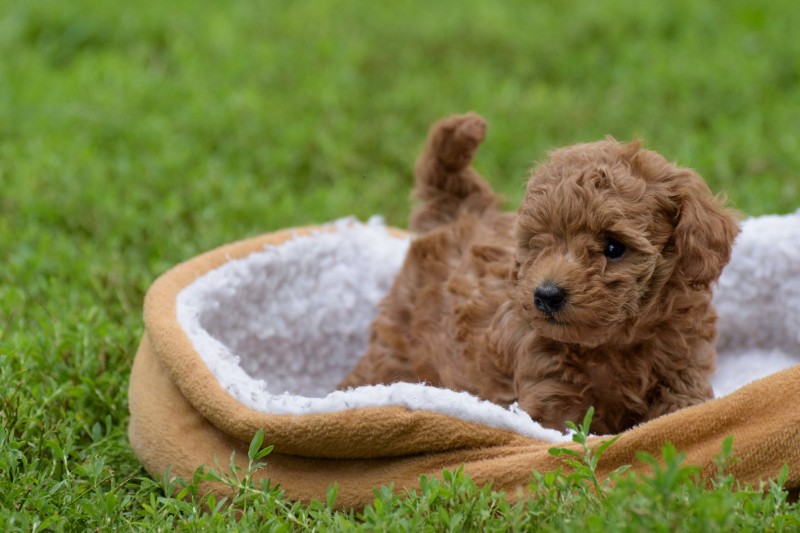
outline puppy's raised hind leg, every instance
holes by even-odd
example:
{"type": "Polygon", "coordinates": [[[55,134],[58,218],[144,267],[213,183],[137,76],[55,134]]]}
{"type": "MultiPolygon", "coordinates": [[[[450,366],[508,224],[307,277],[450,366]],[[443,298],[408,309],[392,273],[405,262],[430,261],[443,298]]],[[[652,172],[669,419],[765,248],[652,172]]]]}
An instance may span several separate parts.
{"type": "Polygon", "coordinates": [[[485,136],[487,126],[485,120],[474,112],[446,117],[434,124],[429,133],[426,145],[415,166],[415,187],[413,196],[421,202],[411,215],[409,225],[412,230],[422,232],[453,221],[462,209],[479,213],[500,203],[501,199],[471,166],[475,152],[485,136]]]}

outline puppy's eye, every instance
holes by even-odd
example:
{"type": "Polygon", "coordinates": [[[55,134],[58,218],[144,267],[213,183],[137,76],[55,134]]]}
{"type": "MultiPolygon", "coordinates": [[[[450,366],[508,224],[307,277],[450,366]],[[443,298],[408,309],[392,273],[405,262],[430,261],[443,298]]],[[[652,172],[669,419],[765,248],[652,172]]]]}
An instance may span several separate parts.
{"type": "Polygon", "coordinates": [[[604,250],[604,254],[607,258],[612,260],[621,258],[625,254],[626,250],[625,245],[615,239],[609,237],[607,238],[604,250]]]}

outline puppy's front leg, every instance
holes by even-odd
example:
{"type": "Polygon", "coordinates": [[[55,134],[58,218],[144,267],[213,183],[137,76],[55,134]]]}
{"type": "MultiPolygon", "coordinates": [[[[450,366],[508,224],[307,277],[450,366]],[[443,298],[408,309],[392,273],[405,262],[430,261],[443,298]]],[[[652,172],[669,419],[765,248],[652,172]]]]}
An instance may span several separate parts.
{"type": "Polygon", "coordinates": [[[655,397],[651,403],[647,413],[647,421],[678,410],[705,402],[713,397],[713,391],[704,372],[696,369],[689,369],[679,373],[671,379],[667,378],[667,384],[660,387],[656,392],[655,397]]]}
{"type": "Polygon", "coordinates": [[[587,408],[582,400],[581,390],[577,386],[555,379],[518,380],[517,384],[518,402],[521,408],[529,414],[531,418],[545,427],[558,430],[563,432],[567,429],[566,422],[571,421],[577,424],[581,422],[587,408]]]}

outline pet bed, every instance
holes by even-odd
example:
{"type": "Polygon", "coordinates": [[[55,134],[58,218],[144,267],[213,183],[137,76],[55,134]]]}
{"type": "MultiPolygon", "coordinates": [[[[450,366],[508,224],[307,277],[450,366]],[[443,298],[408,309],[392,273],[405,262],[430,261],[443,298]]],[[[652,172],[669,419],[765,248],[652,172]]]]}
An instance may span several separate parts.
{"type": "MultiPolygon", "coordinates": [[[[365,351],[370,323],[408,248],[408,234],[385,227],[380,221],[343,220],[324,226],[285,230],[230,244],[193,258],[162,275],[148,291],[144,305],[145,332],[134,361],[129,392],[131,446],[149,473],[160,478],[167,470],[188,480],[200,465],[227,464],[233,450],[239,463],[246,462],[248,445],[258,428],[264,428],[265,444],[275,445],[258,476],[268,478],[294,500],[324,499],[329,485],[339,484],[338,506],[358,507],[372,501],[374,488],[392,484],[396,490],[415,487],[421,474],[436,475],[444,468],[463,468],[475,481],[513,492],[530,481],[532,470],[549,471],[562,463],[547,450],[555,446],[575,447],[569,436],[541,427],[517,408],[506,409],[463,393],[408,383],[334,391],[336,385],[365,351]]],[[[733,434],[736,460],[729,470],[741,481],[751,483],[777,476],[783,464],[789,464],[788,487],[800,487],[800,365],[800,325],[800,214],[748,218],[715,293],[720,329],[718,369],[713,379],[717,399],[668,415],[626,431],[604,456],[597,469],[601,477],[624,463],[643,468],[634,455],[638,449],[656,455],[668,440],[711,477],[724,438],[733,434]]],[[[221,486],[205,485],[202,490],[221,491],[221,486]]]]}

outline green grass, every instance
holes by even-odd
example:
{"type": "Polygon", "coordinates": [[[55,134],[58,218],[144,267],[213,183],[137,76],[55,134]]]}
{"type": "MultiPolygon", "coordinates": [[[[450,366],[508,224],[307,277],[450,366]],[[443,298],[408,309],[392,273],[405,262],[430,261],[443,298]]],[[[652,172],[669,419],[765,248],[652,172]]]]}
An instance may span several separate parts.
{"type": "MultiPolygon", "coordinates": [[[[222,243],[287,226],[316,223],[347,215],[383,214],[391,224],[404,225],[408,209],[409,171],[430,122],[443,115],[472,108],[487,117],[492,127],[476,165],[515,205],[520,199],[527,170],[552,147],[611,134],[624,140],[637,135],[669,158],[696,169],[746,214],[791,212],[800,206],[800,40],[792,38],[800,24],[796,2],[621,2],[380,2],[328,1],[133,2],[0,0],[0,463],[0,530],[235,527],[231,512],[208,513],[185,501],[164,497],[164,483],[148,479],[128,446],[126,393],[131,360],[142,331],[142,295],[155,277],[172,265],[222,243]]],[[[788,508],[779,489],[731,491],[729,482],[704,491],[686,475],[672,497],[641,479],[617,484],[600,500],[580,495],[580,484],[563,475],[532,478],[541,496],[517,506],[453,473],[440,482],[430,481],[414,495],[400,500],[381,492],[363,516],[334,514],[326,504],[298,507],[272,491],[255,498],[253,522],[273,520],[293,526],[341,527],[391,528],[415,519],[443,530],[445,516],[479,517],[498,525],[590,529],[608,518],[607,529],[635,529],[637,517],[667,530],[685,518],[687,508],[715,514],[735,507],[739,523],[755,529],[776,527],[788,508]]]]}

